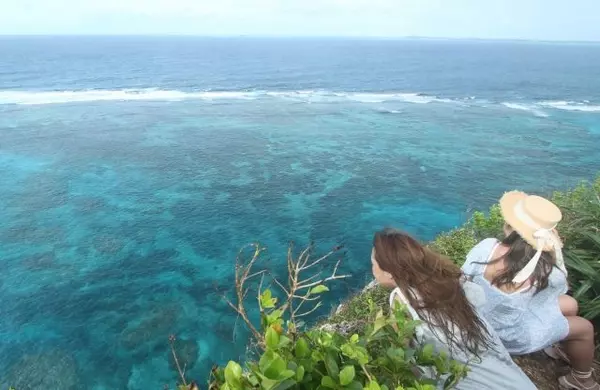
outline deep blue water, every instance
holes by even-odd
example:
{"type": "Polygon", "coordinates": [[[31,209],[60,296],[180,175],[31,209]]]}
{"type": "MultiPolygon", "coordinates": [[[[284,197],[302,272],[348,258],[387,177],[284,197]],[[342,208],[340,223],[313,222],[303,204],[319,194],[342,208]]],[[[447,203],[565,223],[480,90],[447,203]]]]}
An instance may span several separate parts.
{"type": "Polygon", "coordinates": [[[471,209],[488,206],[506,190],[517,188],[544,194],[593,177],[600,168],[600,45],[510,42],[259,39],[0,37],[0,342],[0,382],[23,383],[22,374],[34,388],[60,389],[149,389],[176,382],[175,371],[168,366],[167,336],[173,332],[196,359],[188,375],[203,381],[211,364],[243,355],[245,338],[240,325],[233,338],[236,319],[217,292],[231,286],[234,260],[239,247],[256,240],[268,247],[266,267],[280,273],[289,240],[303,245],[313,240],[323,249],[341,242],[347,246],[343,269],[354,277],[336,285],[328,301],[332,304],[363,285],[369,274],[370,241],[373,231],[387,225],[402,227],[425,240],[466,220],[471,209]]]}

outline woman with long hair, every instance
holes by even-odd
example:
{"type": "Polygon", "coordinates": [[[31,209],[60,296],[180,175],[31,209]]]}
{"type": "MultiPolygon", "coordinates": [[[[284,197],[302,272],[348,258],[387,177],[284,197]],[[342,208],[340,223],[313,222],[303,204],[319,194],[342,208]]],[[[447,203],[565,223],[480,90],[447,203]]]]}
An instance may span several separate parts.
{"type": "Polygon", "coordinates": [[[481,286],[485,292],[486,302],[481,312],[494,328],[508,351],[514,355],[526,354],[544,349],[551,357],[564,359],[571,367],[570,373],[559,378],[559,384],[562,389],[591,390],[600,390],[600,385],[594,380],[592,367],[594,356],[594,328],[589,321],[577,315],[578,305],[572,297],[565,295],[568,291],[567,274],[562,255],[562,243],[555,228],[562,218],[561,210],[547,199],[512,190],[500,199],[500,207],[505,223],[504,229],[505,237],[501,242],[494,238],[485,239],[473,248],[467,256],[463,271],[474,282],[481,286]]]}
{"type": "Polygon", "coordinates": [[[460,268],[444,257],[430,250],[405,233],[392,229],[386,229],[375,234],[372,253],[372,267],[373,275],[380,285],[393,289],[389,299],[391,305],[396,301],[406,305],[409,313],[413,319],[421,321],[416,330],[416,343],[432,344],[438,352],[444,351],[453,359],[469,366],[470,370],[467,376],[457,384],[456,389],[527,390],[537,388],[512,360],[510,356],[493,330],[479,313],[476,306],[483,303],[478,297],[481,293],[481,288],[475,284],[464,279],[460,268]]]}

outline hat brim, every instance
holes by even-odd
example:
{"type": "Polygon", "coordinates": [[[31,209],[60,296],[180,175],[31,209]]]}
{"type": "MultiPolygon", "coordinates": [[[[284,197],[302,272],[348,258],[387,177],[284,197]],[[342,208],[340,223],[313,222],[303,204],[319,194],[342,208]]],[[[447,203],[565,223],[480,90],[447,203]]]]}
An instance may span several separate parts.
{"type": "MultiPolygon", "coordinates": [[[[529,195],[520,191],[512,191],[504,194],[499,203],[502,215],[506,223],[512,227],[519,235],[535,249],[537,250],[537,241],[534,237],[535,230],[525,223],[516,215],[515,208],[518,202],[523,201],[529,195]]],[[[554,249],[551,244],[547,244],[543,249],[545,251],[553,251],[554,249]]],[[[556,230],[553,233],[558,241],[561,242],[556,230]]]]}

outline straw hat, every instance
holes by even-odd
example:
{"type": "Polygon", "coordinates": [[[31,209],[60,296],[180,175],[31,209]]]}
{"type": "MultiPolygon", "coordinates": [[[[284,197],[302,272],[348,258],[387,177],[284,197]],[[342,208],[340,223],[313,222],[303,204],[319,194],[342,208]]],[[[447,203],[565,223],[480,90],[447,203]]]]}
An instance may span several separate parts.
{"type": "Polygon", "coordinates": [[[518,273],[513,282],[521,283],[528,279],[535,270],[542,251],[554,252],[556,256],[556,265],[566,273],[562,256],[562,244],[556,230],[556,226],[562,220],[562,214],[559,208],[550,201],[542,197],[528,194],[518,191],[512,191],[505,194],[500,201],[501,212],[506,223],[510,225],[515,231],[537,251],[535,255],[523,269],[518,273]]]}

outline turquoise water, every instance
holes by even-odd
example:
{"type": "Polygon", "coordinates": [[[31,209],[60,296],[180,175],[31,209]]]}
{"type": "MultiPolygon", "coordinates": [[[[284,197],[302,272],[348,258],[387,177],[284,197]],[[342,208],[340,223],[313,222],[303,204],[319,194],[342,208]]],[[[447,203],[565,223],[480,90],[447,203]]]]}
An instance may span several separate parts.
{"type": "Polygon", "coordinates": [[[292,40],[166,38],[0,38],[0,258],[4,267],[0,279],[0,383],[24,384],[20,388],[135,389],[158,388],[177,379],[169,364],[167,336],[176,333],[190,362],[189,376],[203,381],[212,363],[239,357],[244,352],[245,334],[219,293],[231,287],[234,259],[241,246],[257,240],[269,249],[263,266],[281,274],[288,242],[293,239],[300,246],[314,240],[322,251],[341,242],[346,247],[342,269],[353,277],[336,285],[328,303],[334,304],[363,285],[370,272],[369,255],[372,232],[389,224],[403,228],[425,240],[464,221],[474,208],[487,207],[507,189],[518,188],[543,194],[592,177],[600,170],[600,45],[484,42],[292,40]]]}

